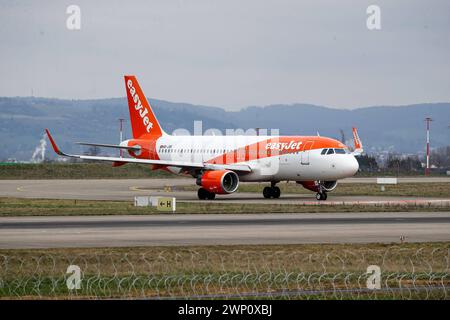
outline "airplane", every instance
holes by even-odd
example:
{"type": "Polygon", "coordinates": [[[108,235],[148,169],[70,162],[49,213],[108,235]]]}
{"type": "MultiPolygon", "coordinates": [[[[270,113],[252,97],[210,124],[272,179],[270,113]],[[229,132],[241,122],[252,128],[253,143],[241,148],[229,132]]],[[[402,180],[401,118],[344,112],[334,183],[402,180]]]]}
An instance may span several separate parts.
{"type": "Polygon", "coordinates": [[[178,174],[189,175],[196,179],[196,184],[200,187],[197,192],[199,200],[214,200],[217,194],[224,195],[236,192],[240,182],[267,182],[271,184],[263,189],[263,198],[279,198],[281,194],[280,188],[275,185],[282,181],[295,181],[303,187],[316,193],[316,200],[327,200],[327,193],[336,189],[338,180],[353,176],[359,170],[359,164],[355,157],[363,152],[363,147],[356,128],[352,129],[354,141],[354,152],[350,151],[346,145],[335,139],[319,136],[289,136],[245,135],[223,136],[216,135],[186,136],[167,134],[160,125],[135,76],[124,75],[133,138],[122,141],[119,145],[79,142],[80,145],[113,148],[127,151],[130,157],[119,157],[67,154],[59,149],[48,129],[46,131],[54,151],[61,156],[90,160],[111,162],[113,166],[120,166],[128,163],[149,164],[153,170],[159,169],[178,174]]]}

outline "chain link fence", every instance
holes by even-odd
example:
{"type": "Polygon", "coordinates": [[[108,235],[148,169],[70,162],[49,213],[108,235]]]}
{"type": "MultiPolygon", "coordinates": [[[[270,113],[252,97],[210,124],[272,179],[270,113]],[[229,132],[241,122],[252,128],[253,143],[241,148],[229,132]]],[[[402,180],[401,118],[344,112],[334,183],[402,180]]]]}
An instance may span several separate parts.
{"type": "Polygon", "coordinates": [[[37,250],[28,251],[0,251],[0,298],[39,299],[66,298],[70,299],[89,298],[199,299],[256,298],[281,299],[448,299],[450,290],[449,257],[450,247],[446,244],[439,244],[419,246],[410,244],[398,245],[378,245],[375,249],[370,246],[322,245],[301,246],[245,247],[238,249],[232,247],[166,248],[98,249],[37,250]]]}

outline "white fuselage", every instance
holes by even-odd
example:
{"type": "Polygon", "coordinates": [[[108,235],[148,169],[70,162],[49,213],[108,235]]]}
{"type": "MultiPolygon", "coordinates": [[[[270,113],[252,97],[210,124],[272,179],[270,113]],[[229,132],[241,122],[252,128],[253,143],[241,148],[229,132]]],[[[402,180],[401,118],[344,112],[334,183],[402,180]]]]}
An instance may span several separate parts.
{"type": "MultiPolygon", "coordinates": [[[[343,144],[333,139],[318,137],[311,137],[285,136],[281,137],[265,136],[182,136],[164,135],[156,140],[155,150],[157,157],[162,160],[181,161],[196,163],[215,163],[214,159],[222,160],[226,163],[245,164],[251,168],[251,172],[238,175],[241,181],[308,181],[313,180],[332,181],[352,176],[356,173],[359,167],[356,159],[346,148],[343,144]],[[337,147],[341,149],[341,153],[321,154],[327,148],[333,149],[337,147]],[[258,152],[266,153],[268,149],[275,148],[270,156],[257,156],[258,152]],[[282,153],[288,151],[288,153],[273,155],[274,150],[282,153]],[[282,142],[280,143],[265,143],[273,140],[282,142]],[[238,150],[244,150],[241,154],[238,150]]],[[[167,167],[172,173],[180,173],[180,168],[174,167],[167,167]]]]}

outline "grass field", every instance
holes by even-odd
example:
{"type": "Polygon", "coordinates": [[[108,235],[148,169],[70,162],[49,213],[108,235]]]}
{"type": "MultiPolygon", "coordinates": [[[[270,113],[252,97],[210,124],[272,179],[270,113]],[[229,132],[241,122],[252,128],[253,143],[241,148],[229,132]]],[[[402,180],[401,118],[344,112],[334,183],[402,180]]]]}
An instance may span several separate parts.
{"type": "Polygon", "coordinates": [[[200,298],[255,297],[259,296],[280,299],[307,299],[311,298],[328,299],[398,299],[427,298],[448,299],[450,280],[448,261],[450,247],[448,243],[406,243],[402,244],[359,244],[224,246],[113,248],[29,250],[0,250],[0,298],[116,298],[147,297],[160,298],[179,297],[200,298]],[[366,291],[367,269],[368,265],[378,265],[381,270],[381,291],[366,291]],[[80,267],[82,281],[80,290],[69,290],[66,285],[69,274],[65,273],[70,264],[80,267]]]}
{"type": "MultiPolygon", "coordinates": [[[[129,201],[100,201],[78,200],[28,199],[18,198],[0,198],[0,216],[59,216],[82,215],[138,215],[161,214],[155,207],[135,207],[133,203],[129,201]]],[[[232,213],[306,213],[335,212],[384,212],[388,209],[390,212],[415,211],[449,211],[450,207],[419,205],[415,206],[407,205],[392,205],[386,206],[376,205],[323,205],[273,204],[236,204],[232,203],[228,204],[210,202],[198,203],[177,202],[177,213],[182,214],[196,214],[207,213],[211,214],[232,213]]]]}
{"type": "Polygon", "coordinates": [[[0,165],[0,179],[82,179],[109,178],[113,179],[124,178],[134,179],[141,178],[179,178],[179,176],[160,170],[151,170],[151,166],[136,164],[129,164],[119,167],[113,167],[108,163],[76,163],[72,164],[48,163],[40,164],[4,164],[0,165]]]}

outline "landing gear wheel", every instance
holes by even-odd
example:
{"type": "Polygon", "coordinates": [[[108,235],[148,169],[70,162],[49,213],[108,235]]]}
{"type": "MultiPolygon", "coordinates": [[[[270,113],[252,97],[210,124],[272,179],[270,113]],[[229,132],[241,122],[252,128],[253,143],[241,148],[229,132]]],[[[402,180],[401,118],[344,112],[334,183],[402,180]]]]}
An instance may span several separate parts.
{"type": "Polygon", "coordinates": [[[273,186],[275,187],[265,187],[263,190],[263,194],[264,198],[268,199],[271,198],[279,198],[281,194],[281,189],[280,191],[279,187],[273,186]]]}
{"type": "Polygon", "coordinates": [[[198,188],[198,198],[201,200],[206,200],[208,196],[209,192],[205,189],[204,188],[200,188],[199,190],[198,188]]]}
{"type": "Polygon", "coordinates": [[[263,194],[264,198],[268,199],[272,197],[272,188],[270,187],[265,187],[263,190],[263,194]]]}
{"type": "Polygon", "coordinates": [[[198,189],[198,198],[201,200],[206,200],[206,199],[210,200],[214,200],[215,198],[215,193],[210,192],[207,190],[203,188],[199,188],[201,189],[198,189]]]}
{"type": "Polygon", "coordinates": [[[317,193],[316,195],[316,199],[320,201],[321,200],[325,200],[327,199],[327,195],[324,191],[323,193],[317,193]]]}
{"type": "Polygon", "coordinates": [[[279,198],[281,194],[281,192],[280,188],[275,186],[275,187],[270,188],[272,189],[272,194],[273,198],[279,198]]]}

